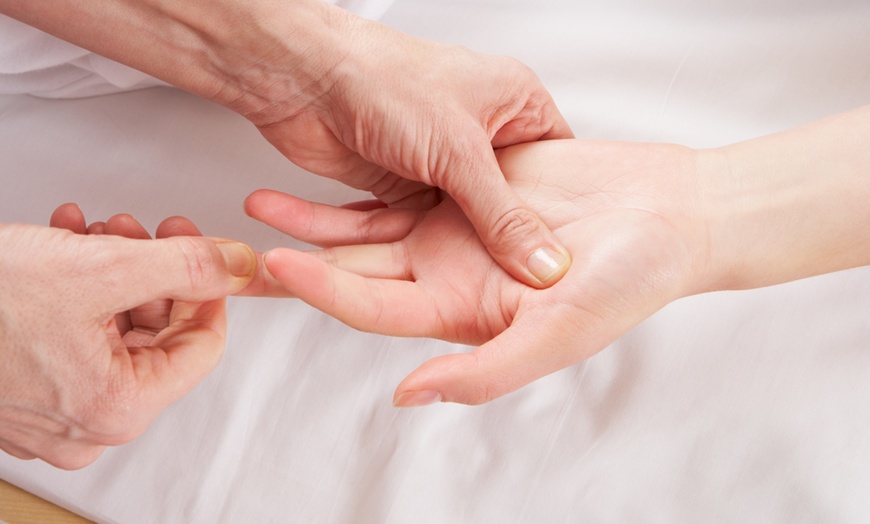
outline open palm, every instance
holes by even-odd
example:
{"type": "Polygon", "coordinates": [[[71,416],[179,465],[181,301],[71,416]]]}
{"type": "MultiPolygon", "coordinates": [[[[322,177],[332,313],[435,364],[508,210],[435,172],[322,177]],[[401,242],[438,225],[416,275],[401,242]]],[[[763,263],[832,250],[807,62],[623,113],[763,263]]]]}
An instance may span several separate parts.
{"type": "Polygon", "coordinates": [[[430,211],[328,207],[272,192],[257,192],[247,200],[251,215],[301,240],[328,248],[311,254],[279,248],[266,254],[268,270],[289,292],[357,329],[398,336],[423,336],[481,345],[471,353],[445,355],[428,361],[405,379],[396,392],[397,405],[415,405],[438,400],[477,404],[510,392],[540,377],[591,356],[670,301],[698,290],[693,288],[706,263],[705,234],[695,215],[697,200],[693,187],[693,151],[679,146],[565,140],[515,146],[499,152],[500,165],[514,190],[538,213],[566,245],[575,261],[562,281],[547,290],[532,289],[512,279],[491,258],[458,206],[449,198],[430,211]]]}

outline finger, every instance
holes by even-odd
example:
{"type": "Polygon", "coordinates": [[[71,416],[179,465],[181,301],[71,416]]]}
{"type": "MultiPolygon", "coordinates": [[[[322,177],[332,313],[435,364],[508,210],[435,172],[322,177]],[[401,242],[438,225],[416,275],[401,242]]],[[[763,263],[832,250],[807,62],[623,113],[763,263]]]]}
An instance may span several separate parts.
{"type": "Polygon", "coordinates": [[[223,354],[225,344],[226,324],[226,309],[224,299],[198,303],[176,302],[170,315],[169,325],[154,338],[151,347],[132,348],[128,354],[136,377],[140,378],[143,394],[143,402],[155,415],[187,393],[217,366],[223,354]]]}
{"type": "Polygon", "coordinates": [[[341,205],[340,208],[358,211],[370,211],[376,209],[382,209],[388,207],[385,203],[379,200],[373,199],[375,200],[367,200],[349,203],[341,205]]]}
{"type": "Polygon", "coordinates": [[[78,234],[85,234],[87,230],[85,218],[80,208],[74,203],[67,203],[58,207],[52,214],[50,220],[50,226],[57,228],[66,229],[78,234]]]}
{"type": "Polygon", "coordinates": [[[402,243],[395,242],[387,244],[378,244],[339,246],[318,251],[313,251],[308,253],[336,268],[365,277],[372,278],[400,280],[412,280],[413,276],[410,267],[410,263],[402,243]]]}
{"type": "MultiPolygon", "coordinates": [[[[96,222],[88,229],[89,234],[100,235],[111,235],[122,236],[126,238],[151,239],[148,233],[135,218],[128,214],[120,214],[112,217],[104,223],[102,222],[96,222]]],[[[132,310],[119,312],[115,317],[116,328],[121,335],[126,337],[129,332],[130,334],[136,323],[134,319],[136,308],[132,310]]]]}
{"type": "Polygon", "coordinates": [[[576,309],[564,309],[559,315],[529,311],[515,319],[510,328],[472,352],[439,356],[424,363],[399,384],[394,395],[394,405],[401,407],[414,407],[440,401],[476,405],[485,403],[522,387],[548,374],[578,362],[601,350],[610,340],[605,337],[589,335],[595,330],[584,331],[584,318],[577,318],[576,309]]]}
{"type": "Polygon", "coordinates": [[[257,253],[258,260],[257,271],[249,284],[244,288],[233,295],[238,296],[265,297],[274,298],[299,298],[286,288],[284,284],[273,276],[268,270],[263,258],[265,253],[257,253]]]}
{"type": "Polygon", "coordinates": [[[100,269],[99,277],[106,283],[101,293],[95,295],[95,299],[100,301],[102,306],[109,306],[118,311],[128,310],[157,299],[169,299],[200,302],[223,297],[241,290],[251,281],[257,271],[257,256],[249,246],[237,242],[185,236],[146,241],[125,239],[113,236],[88,237],[92,254],[84,263],[97,265],[100,269]]]}
{"type": "MultiPolygon", "coordinates": [[[[166,300],[156,300],[134,308],[129,313],[130,325],[136,329],[125,334],[124,342],[129,347],[151,346],[153,337],[169,325],[172,308],[178,306],[178,301],[166,300]]],[[[201,236],[200,232],[191,221],[183,217],[170,217],[161,222],[156,231],[157,238],[168,238],[174,236],[201,236]]]]}
{"type": "MultiPolygon", "coordinates": [[[[339,269],[351,272],[364,277],[374,278],[404,280],[413,280],[403,252],[392,244],[372,244],[357,246],[340,246],[319,251],[312,251],[307,253],[339,269]]],[[[261,257],[258,272],[250,284],[235,295],[279,298],[299,298],[271,273],[261,257]]],[[[282,262],[272,262],[277,265],[282,262]]],[[[292,270],[288,266],[287,271],[292,270]]]]}
{"type": "Polygon", "coordinates": [[[501,126],[491,140],[492,147],[497,149],[523,143],[545,140],[574,138],[574,133],[550,96],[546,94],[541,102],[535,99],[529,101],[524,109],[510,121],[501,126]]]}
{"type": "MultiPolygon", "coordinates": [[[[144,390],[149,402],[160,410],[185,394],[217,365],[224,351],[226,328],[226,308],[224,298],[203,302],[159,300],[139,307],[133,317],[137,330],[145,330],[141,333],[143,345],[132,339],[137,333],[128,334],[125,340],[129,347],[141,347],[132,358],[137,377],[144,377],[144,390]],[[153,366],[155,361],[159,362],[165,358],[167,366],[153,366]],[[153,340],[149,336],[153,332],[153,340]]],[[[183,217],[171,217],[161,222],[157,229],[157,238],[169,238],[179,236],[201,236],[200,232],[191,221],[183,217]]]]}
{"type": "Polygon", "coordinates": [[[405,237],[420,218],[423,212],[404,209],[378,208],[365,211],[336,207],[310,202],[290,195],[269,190],[261,190],[253,193],[245,200],[245,209],[250,216],[267,224],[299,240],[322,247],[337,245],[380,243],[392,242],[405,237]]]}
{"type": "Polygon", "coordinates": [[[202,234],[192,221],[184,217],[178,216],[173,216],[162,221],[157,228],[155,238],[167,238],[177,236],[202,236],[202,234]]]}
{"type": "Polygon", "coordinates": [[[345,146],[328,126],[314,112],[306,112],[294,118],[292,125],[270,125],[259,128],[264,137],[293,162],[303,168],[313,173],[337,180],[351,187],[373,193],[378,199],[390,204],[418,198],[412,195],[428,190],[428,186],[420,182],[403,178],[365,159],[358,153],[345,146]],[[298,129],[305,129],[305,133],[299,133],[298,129]]]}
{"type": "Polygon", "coordinates": [[[531,211],[509,186],[499,167],[494,153],[487,142],[469,152],[465,168],[456,168],[445,180],[444,188],[457,202],[472,223],[493,259],[515,278],[533,287],[547,288],[562,278],[570,266],[571,260],[567,250],[537,215],[531,211]]]}
{"type": "Polygon", "coordinates": [[[265,254],[264,260],[269,272],[290,292],[314,307],[359,330],[401,336],[426,337],[444,337],[442,320],[430,297],[412,282],[368,278],[334,267],[312,255],[288,249],[275,249],[265,254]]]}
{"type": "Polygon", "coordinates": [[[87,235],[100,235],[104,234],[105,230],[105,222],[99,221],[88,225],[87,230],[87,235]]]}
{"type": "Polygon", "coordinates": [[[108,219],[103,227],[102,234],[121,236],[133,239],[151,239],[150,235],[147,231],[135,218],[128,214],[119,214],[108,219]]]}

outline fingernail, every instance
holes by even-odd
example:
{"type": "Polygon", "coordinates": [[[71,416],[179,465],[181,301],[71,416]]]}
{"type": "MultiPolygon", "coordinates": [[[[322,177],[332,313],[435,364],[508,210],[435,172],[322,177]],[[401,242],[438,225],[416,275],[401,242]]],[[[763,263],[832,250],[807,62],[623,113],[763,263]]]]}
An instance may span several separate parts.
{"type": "Polygon", "coordinates": [[[439,402],[443,399],[441,395],[438,391],[424,390],[422,391],[411,391],[405,392],[400,395],[394,400],[393,405],[396,407],[419,407],[428,405],[439,402]]]}
{"type": "Polygon", "coordinates": [[[234,276],[241,277],[245,277],[251,275],[254,271],[256,267],[256,255],[250,247],[244,244],[236,242],[218,243],[217,248],[220,250],[224,258],[227,267],[234,276]]]}
{"type": "Polygon", "coordinates": [[[527,266],[529,270],[540,282],[545,283],[558,273],[562,272],[569,264],[568,256],[546,247],[540,248],[530,254],[527,260],[527,266]]]}

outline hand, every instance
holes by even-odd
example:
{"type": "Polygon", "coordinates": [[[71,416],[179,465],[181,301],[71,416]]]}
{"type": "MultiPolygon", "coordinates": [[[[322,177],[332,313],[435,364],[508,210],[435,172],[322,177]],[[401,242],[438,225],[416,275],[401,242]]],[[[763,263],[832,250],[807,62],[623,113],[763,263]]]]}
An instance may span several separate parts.
{"type": "Polygon", "coordinates": [[[6,249],[0,264],[0,347],[0,449],[23,459],[39,458],[64,469],[80,468],[94,461],[107,446],[123,444],[140,434],[162,410],[186,393],[218,363],[223,351],[225,332],[225,297],[249,284],[257,266],[254,252],[242,244],[191,237],[200,234],[188,220],[177,218],[164,221],[157,230],[158,240],[146,240],[150,236],[133,218],[122,215],[86,228],[82,214],[75,205],[65,205],[53,213],[52,228],[20,225],[0,225],[0,237],[6,249]]]}
{"type": "Polygon", "coordinates": [[[481,404],[514,390],[546,374],[588,358],[668,302],[701,289],[709,266],[706,231],[697,215],[695,152],[681,146],[583,141],[550,141],[507,148],[499,154],[500,164],[513,189],[533,208],[565,243],[575,262],[562,280],[547,290],[530,289],[512,279],[493,261],[456,203],[448,199],[430,211],[383,209],[364,210],[333,208],[267,190],[255,193],[246,201],[250,214],[296,238],[330,248],[309,254],[281,248],[265,254],[267,270],[294,295],[357,329],[398,336],[433,337],[480,346],[471,353],[440,356],[425,363],[399,385],[393,402],[403,407],[439,401],[481,404]]]}
{"type": "MultiPolygon", "coordinates": [[[[467,215],[493,258],[518,280],[538,288],[550,286],[565,274],[571,262],[563,246],[534,212],[509,188],[492,149],[532,141],[572,137],[572,132],[539,79],[529,68],[510,58],[482,55],[463,48],[419,40],[376,23],[359,20],[347,24],[348,52],[328,70],[325,79],[292,106],[273,105],[263,112],[245,112],[270,142],[293,162],[308,170],[370,192],[392,207],[429,208],[438,203],[436,187],[444,189],[467,215]]],[[[262,96],[270,100],[284,94],[262,96]]]]}
{"type": "Polygon", "coordinates": [[[534,287],[544,288],[559,280],[571,264],[567,252],[542,221],[511,191],[496,161],[492,148],[545,139],[569,138],[573,135],[545,88],[528,68],[515,60],[478,54],[463,48],[424,41],[361,18],[321,0],[295,0],[288,2],[217,0],[205,3],[152,0],[114,0],[97,5],[70,0],[47,3],[0,0],[0,12],[204,97],[246,116],[288,159],[313,172],[371,192],[393,207],[431,207],[437,203],[435,186],[447,191],[465,212],[493,258],[514,277],[534,287]]]}
{"type": "Polygon", "coordinates": [[[395,403],[406,407],[441,400],[469,403],[485,402],[595,353],[670,301],[691,294],[717,290],[757,288],[870,264],[870,177],[866,176],[870,158],[865,138],[870,130],[870,106],[864,106],[783,132],[714,149],[696,151],[676,145],[581,141],[540,142],[505,149],[499,156],[507,180],[568,246],[575,263],[562,281],[547,290],[531,290],[511,280],[488,257],[455,204],[448,200],[429,212],[386,209],[335,209],[271,192],[254,193],[248,200],[249,213],[300,239],[332,248],[310,254],[278,249],[264,255],[265,266],[274,277],[259,292],[278,281],[302,299],[360,329],[401,336],[428,336],[481,345],[473,353],[438,357],[424,364],[398,386],[395,403]],[[344,246],[350,239],[363,245],[344,246]]]}

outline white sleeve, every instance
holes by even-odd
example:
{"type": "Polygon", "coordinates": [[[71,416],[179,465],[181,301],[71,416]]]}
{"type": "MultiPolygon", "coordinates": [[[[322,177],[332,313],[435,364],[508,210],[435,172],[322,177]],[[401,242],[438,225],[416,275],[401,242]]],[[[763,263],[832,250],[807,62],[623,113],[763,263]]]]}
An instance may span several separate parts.
{"type": "MultiPolygon", "coordinates": [[[[49,98],[74,98],[107,94],[167,84],[146,74],[75,46],[8,17],[0,15],[0,94],[27,94],[49,98]]],[[[386,10],[393,0],[331,0],[332,3],[370,19],[378,19],[386,10]]]]}

